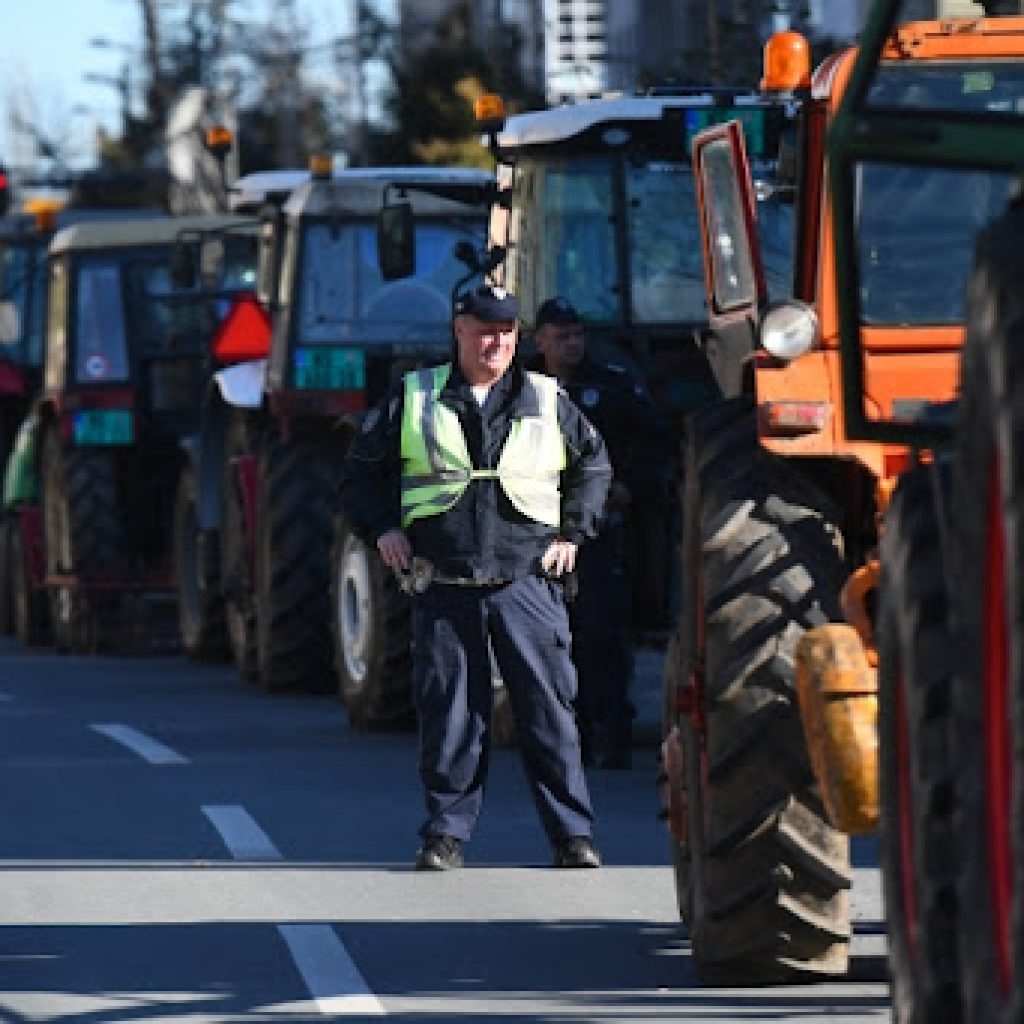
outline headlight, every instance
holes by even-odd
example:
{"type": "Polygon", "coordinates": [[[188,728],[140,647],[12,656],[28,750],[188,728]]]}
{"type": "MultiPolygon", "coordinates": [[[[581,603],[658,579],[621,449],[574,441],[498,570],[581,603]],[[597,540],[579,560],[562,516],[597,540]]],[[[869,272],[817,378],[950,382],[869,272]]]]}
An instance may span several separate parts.
{"type": "Polygon", "coordinates": [[[807,353],[817,342],[819,333],[817,316],[812,308],[802,303],[790,300],[769,309],[762,319],[760,327],[760,342],[763,348],[776,358],[789,362],[807,353]]]}

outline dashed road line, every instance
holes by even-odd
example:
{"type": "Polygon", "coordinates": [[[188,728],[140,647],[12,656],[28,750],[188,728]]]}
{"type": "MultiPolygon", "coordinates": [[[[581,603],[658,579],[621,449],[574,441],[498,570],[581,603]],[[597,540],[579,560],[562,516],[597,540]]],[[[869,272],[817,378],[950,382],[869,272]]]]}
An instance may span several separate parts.
{"type": "Polygon", "coordinates": [[[387,1011],[372,992],[333,928],[325,924],[293,924],[277,926],[288,947],[296,964],[321,1014],[334,1016],[342,1015],[383,1016],[387,1011]]]}
{"type": "Polygon", "coordinates": [[[273,843],[243,807],[235,805],[203,805],[202,810],[219,834],[233,858],[240,860],[281,860],[281,854],[273,843]]]}
{"type": "Polygon", "coordinates": [[[91,729],[126,747],[151,764],[165,765],[189,763],[188,759],[162,743],[129,726],[115,723],[91,724],[91,729]]]}
{"type": "MultiPolygon", "coordinates": [[[[387,1012],[377,997],[373,994],[340,938],[329,924],[284,924],[277,927],[319,1012],[326,1016],[384,1016],[387,1012]]],[[[220,835],[232,857],[239,860],[280,860],[281,855],[272,841],[243,807],[236,805],[202,805],[202,811],[220,835]]]]}

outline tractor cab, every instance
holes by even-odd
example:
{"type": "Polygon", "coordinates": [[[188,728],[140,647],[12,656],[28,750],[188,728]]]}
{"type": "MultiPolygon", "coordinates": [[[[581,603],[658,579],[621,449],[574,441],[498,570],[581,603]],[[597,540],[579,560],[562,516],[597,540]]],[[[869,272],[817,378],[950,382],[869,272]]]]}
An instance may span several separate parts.
{"type": "Polygon", "coordinates": [[[374,168],[316,174],[295,189],[278,213],[264,219],[261,241],[261,282],[277,283],[270,297],[274,327],[266,384],[272,410],[285,417],[360,412],[381,395],[396,375],[424,360],[444,359],[450,348],[451,291],[467,270],[454,251],[459,244],[484,247],[487,206],[482,194],[494,185],[492,176],[483,171],[457,168],[374,168]],[[379,262],[377,220],[386,193],[405,194],[413,216],[413,268],[407,276],[389,280],[379,262]]]}
{"type": "Polygon", "coordinates": [[[111,643],[124,595],[167,589],[170,581],[171,514],[182,456],[179,439],[198,428],[204,379],[209,373],[210,346],[235,297],[256,286],[253,235],[225,235],[218,262],[204,266],[204,282],[182,283],[173,270],[173,256],[183,236],[199,238],[240,221],[230,216],[197,216],[81,222],[55,233],[46,260],[46,306],[42,390],[22,425],[4,479],[4,529],[11,554],[11,578],[3,583],[13,595],[16,632],[25,643],[41,643],[52,621],[54,643],[62,650],[82,650],[111,643]]]}
{"type": "Polygon", "coordinates": [[[503,197],[492,209],[490,240],[508,251],[498,274],[503,284],[518,296],[527,327],[541,302],[554,295],[566,296],[582,314],[594,354],[631,368],[650,390],[660,408],[678,426],[686,412],[715,396],[714,384],[696,343],[707,325],[695,187],[689,159],[693,136],[709,125],[738,118],[748,129],[753,170],[762,190],[757,213],[765,239],[766,267],[774,288],[784,289],[791,262],[793,191],[779,186],[780,148],[791,134],[791,103],[735,91],[698,89],[597,100],[487,121],[503,197]]]}
{"type": "Polygon", "coordinates": [[[72,438],[87,443],[129,443],[151,429],[176,435],[192,427],[197,419],[209,346],[234,298],[255,288],[255,258],[253,234],[226,233],[225,228],[238,228],[238,217],[201,216],[75,225],[57,234],[49,249],[47,346],[44,373],[44,400],[58,416],[73,408],[78,415],[64,425],[72,438]],[[179,245],[199,247],[205,234],[221,232],[220,258],[203,268],[205,281],[182,281],[174,272],[172,256],[179,245]]]}

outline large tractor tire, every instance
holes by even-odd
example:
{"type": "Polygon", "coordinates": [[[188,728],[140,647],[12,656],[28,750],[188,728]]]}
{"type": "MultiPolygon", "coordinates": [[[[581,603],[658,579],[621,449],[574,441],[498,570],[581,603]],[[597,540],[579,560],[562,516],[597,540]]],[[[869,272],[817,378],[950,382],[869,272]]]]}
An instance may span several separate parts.
{"type": "Polygon", "coordinates": [[[39,647],[48,644],[51,638],[49,601],[46,592],[32,587],[29,554],[26,548],[24,536],[18,519],[13,519],[10,538],[11,579],[13,610],[14,634],[24,647],[39,647]]]}
{"type": "Polygon", "coordinates": [[[243,496],[236,463],[240,459],[253,455],[258,444],[254,427],[244,415],[237,415],[229,424],[226,432],[221,495],[221,586],[224,597],[225,624],[232,661],[241,677],[250,682],[257,679],[257,651],[256,606],[250,548],[255,542],[245,514],[243,496]]]}
{"type": "Polygon", "coordinates": [[[414,720],[410,684],[411,655],[410,600],[403,595],[393,574],[384,564],[377,552],[367,547],[352,531],[343,516],[336,518],[331,565],[331,584],[330,593],[336,669],[340,695],[346,706],[352,723],[358,728],[407,728],[414,720]]]}
{"type": "MultiPolygon", "coordinates": [[[[113,452],[101,449],[81,449],[66,445],[55,428],[46,432],[43,453],[43,526],[46,570],[47,576],[72,574],[87,581],[116,578],[127,570],[126,546],[113,452]]],[[[111,646],[118,628],[120,596],[116,591],[88,591],[72,584],[50,588],[50,613],[54,645],[59,652],[86,652],[111,646]]]]}
{"type": "Polygon", "coordinates": [[[955,1024],[960,1018],[955,910],[956,844],[953,817],[953,771],[950,753],[950,719],[953,648],[949,631],[946,569],[939,521],[948,505],[940,489],[949,474],[921,467],[903,477],[887,510],[881,544],[881,575],[877,629],[879,657],[879,777],[881,796],[882,871],[895,1024],[955,1024]]]}
{"type": "Polygon", "coordinates": [[[1007,1024],[1024,1020],[1024,871],[1024,700],[1020,686],[1024,673],[1024,591],[1020,578],[1024,548],[1024,295],[1020,287],[1023,260],[1024,210],[1003,216],[978,238],[975,269],[967,293],[967,331],[961,366],[961,394],[954,459],[953,616],[958,658],[953,690],[955,779],[955,831],[961,845],[958,924],[964,1024],[1007,1024]]]}
{"type": "Polygon", "coordinates": [[[331,544],[341,459],[335,447],[317,440],[294,438],[286,441],[271,432],[261,447],[258,478],[256,561],[258,680],[268,690],[300,689],[326,692],[335,689],[329,598],[331,544]]]}
{"type": "Polygon", "coordinates": [[[685,760],[689,827],[689,930],[699,974],[707,984],[745,985],[811,981],[847,971],[849,936],[849,839],[830,825],[809,762],[794,684],[794,656],[797,642],[807,629],[841,617],[837,597],[846,574],[823,498],[798,475],[758,447],[752,404],[743,398],[718,405],[690,420],[683,488],[683,574],[693,576],[679,627],[679,672],[694,680],[699,713],[691,716],[694,737],[685,760]]]}
{"type": "Polygon", "coordinates": [[[194,471],[187,466],[180,475],[175,498],[174,521],[174,549],[179,629],[184,650],[189,657],[199,661],[222,660],[228,653],[228,641],[224,601],[219,580],[204,581],[200,557],[201,550],[197,506],[197,485],[194,471]]]}

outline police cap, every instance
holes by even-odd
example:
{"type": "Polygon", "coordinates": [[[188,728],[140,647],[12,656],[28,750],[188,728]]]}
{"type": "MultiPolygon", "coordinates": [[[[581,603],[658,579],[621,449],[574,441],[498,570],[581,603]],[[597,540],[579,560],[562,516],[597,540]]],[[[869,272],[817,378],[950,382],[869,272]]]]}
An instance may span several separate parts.
{"type": "Polygon", "coordinates": [[[454,315],[472,315],[484,322],[514,322],[518,316],[518,300],[502,288],[485,284],[481,284],[472,289],[457,295],[454,302],[454,315]]]}
{"type": "Polygon", "coordinates": [[[575,307],[566,299],[562,297],[553,297],[543,302],[537,311],[534,328],[539,329],[549,324],[562,325],[574,324],[580,322],[581,318],[575,307]]]}

